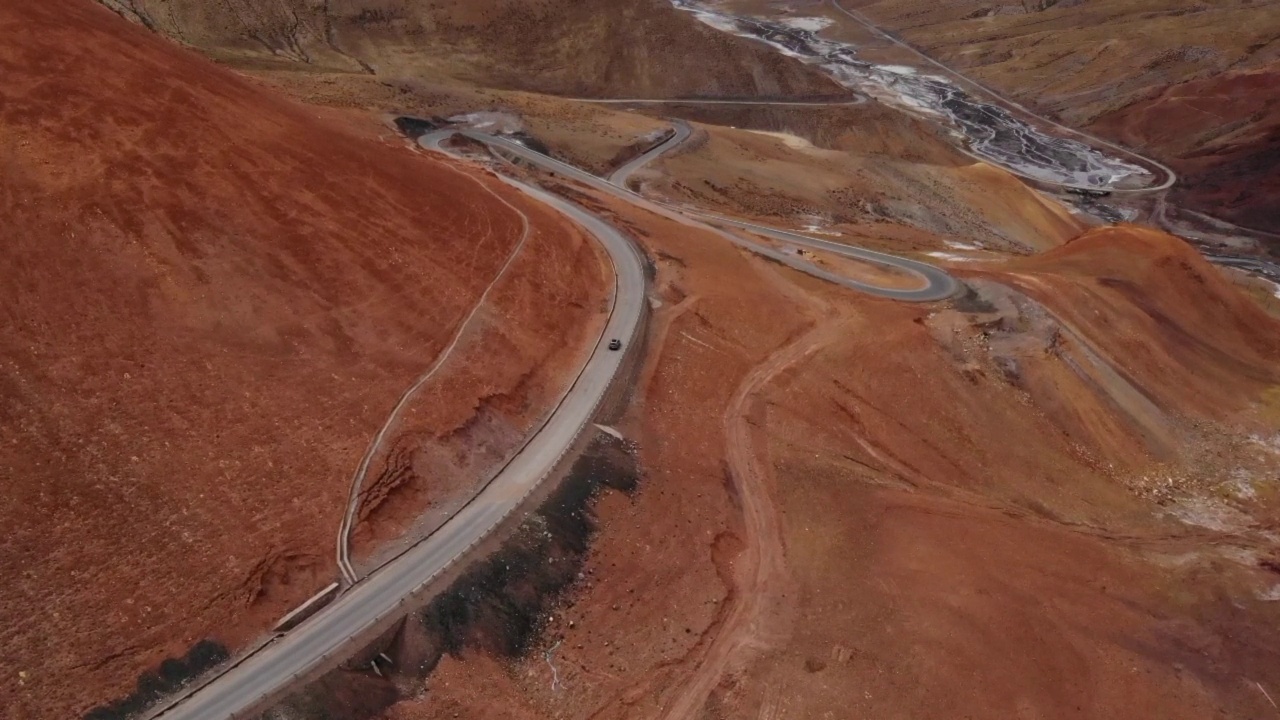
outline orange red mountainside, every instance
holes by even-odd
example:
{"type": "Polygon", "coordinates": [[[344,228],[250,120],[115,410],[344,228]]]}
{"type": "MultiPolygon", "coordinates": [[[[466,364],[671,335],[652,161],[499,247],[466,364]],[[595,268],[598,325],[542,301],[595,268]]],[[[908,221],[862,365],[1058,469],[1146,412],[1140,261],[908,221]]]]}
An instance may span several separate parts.
{"type": "Polygon", "coordinates": [[[1155,95],[1097,119],[1094,127],[1133,146],[1146,148],[1170,159],[1181,178],[1177,191],[1192,207],[1245,226],[1275,233],[1280,227],[1280,119],[1280,60],[1260,68],[1225,72],[1176,84],[1155,95]]]}
{"type": "Polygon", "coordinates": [[[1037,256],[1012,261],[1007,266],[1014,274],[1011,280],[1049,305],[1064,320],[1080,328],[1092,328],[1088,335],[1123,365],[1147,377],[1142,385],[1167,407],[1190,412],[1216,414],[1240,406],[1280,379],[1280,323],[1237,289],[1190,245],[1167,233],[1143,227],[1126,225],[1093,229],[1066,244],[1037,256]]]}
{"type": "Polygon", "coordinates": [[[582,235],[559,217],[491,180],[428,159],[279,97],[85,0],[0,5],[0,362],[1,567],[6,588],[0,595],[0,717],[67,719],[131,691],[139,674],[207,637],[235,649],[267,628],[278,616],[336,577],[331,556],[351,470],[396,398],[442,349],[522,235],[521,209],[536,233],[493,301],[508,304],[486,314],[490,335],[508,325],[527,329],[518,347],[487,355],[483,389],[456,382],[433,392],[434,404],[475,408],[479,397],[513,397],[512,406],[540,408],[529,389],[556,385],[540,375],[582,347],[576,332],[599,308],[600,261],[582,235]]]}

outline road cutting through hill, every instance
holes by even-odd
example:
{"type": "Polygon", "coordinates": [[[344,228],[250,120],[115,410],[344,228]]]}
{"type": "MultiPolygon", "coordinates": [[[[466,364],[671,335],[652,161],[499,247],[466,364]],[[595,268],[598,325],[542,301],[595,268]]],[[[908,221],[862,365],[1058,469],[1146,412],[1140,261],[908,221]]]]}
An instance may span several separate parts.
{"type": "Polygon", "coordinates": [[[531,232],[529,219],[524,213],[480,182],[457,169],[453,171],[472,182],[518,216],[521,223],[521,234],[505,261],[461,323],[447,346],[436,357],[429,368],[406,389],[368,446],[352,478],[347,504],[340,526],[336,552],[336,560],[344,581],[350,585],[360,578],[350,556],[351,536],[357,519],[364,482],[373,459],[381,449],[389,434],[410,402],[451,356],[469,330],[474,320],[494,289],[505,276],[527,243],[531,232]]]}
{"type": "MultiPolygon", "coordinates": [[[[609,318],[590,358],[548,419],[485,488],[437,531],[353,585],[331,605],[153,716],[174,720],[242,717],[276,698],[292,684],[320,670],[339,656],[352,640],[363,637],[403,611],[405,602],[460,558],[521,505],[526,497],[553,471],[593,416],[621,367],[625,353],[610,351],[609,341],[616,338],[630,346],[638,330],[646,301],[642,253],[615,227],[556,195],[512,178],[499,176],[502,181],[560,212],[586,229],[606,249],[615,269],[615,285],[609,318]]],[[[827,250],[857,259],[893,266],[922,278],[922,287],[906,290],[882,288],[841,277],[776,249],[745,239],[688,216],[676,208],[650,201],[626,188],[536,152],[515,141],[468,130],[447,130],[425,134],[418,143],[429,150],[443,151],[441,142],[458,134],[519,157],[547,171],[572,178],[670,218],[716,233],[743,247],[816,276],[861,291],[902,300],[922,302],[943,299],[955,293],[958,283],[943,271],[926,264],[807,237],[728,218],[705,216],[709,221],[759,233],[793,245],[821,245],[827,250]]],[[[690,133],[682,123],[671,138],[628,165],[629,171],[614,177],[623,184],[632,172],[678,146],[690,133]]]]}
{"type": "Polygon", "coordinates": [[[643,263],[640,253],[624,235],[595,216],[550,193],[507,177],[500,180],[567,216],[587,230],[604,247],[613,265],[615,280],[609,317],[588,361],[546,421],[477,496],[430,536],[362,579],[326,608],[154,716],[170,720],[202,720],[243,717],[278,697],[287,688],[342,656],[349,643],[405,612],[405,602],[482,540],[523,502],[557,466],[594,415],[622,365],[627,353],[608,350],[609,340],[617,338],[629,346],[639,328],[646,301],[643,263]]]}

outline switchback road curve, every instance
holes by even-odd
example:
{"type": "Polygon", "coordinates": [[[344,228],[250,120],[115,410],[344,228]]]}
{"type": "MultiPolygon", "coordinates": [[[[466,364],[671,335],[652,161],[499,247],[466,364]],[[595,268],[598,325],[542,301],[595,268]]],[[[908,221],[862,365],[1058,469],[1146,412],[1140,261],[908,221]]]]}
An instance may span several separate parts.
{"type": "Polygon", "coordinates": [[[673,150],[692,133],[687,123],[676,121],[674,134],[664,142],[624,165],[605,179],[531,149],[513,139],[470,130],[450,130],[429,134],[421,142],[434,148],[447,137],[456,133],[523,160],[540,168],[618,197],[632,204],[681,223],[718,235],[736,245],[823,280],[867,294],[908,302],[932,302],[948,298],[957,292],[958,282],[942,269],[923,262],[703,212],[648,199],[626,187],[627,180],[635,171],[664,154],[673,150]],[[789,246],[819,250],[855,260],[877,264],[907,273],[920,279],[919,287],[906,289],[890,288],[852,279],[820,267],[796,255],[721,229],[719,224],[761,235],[789,246]]]}

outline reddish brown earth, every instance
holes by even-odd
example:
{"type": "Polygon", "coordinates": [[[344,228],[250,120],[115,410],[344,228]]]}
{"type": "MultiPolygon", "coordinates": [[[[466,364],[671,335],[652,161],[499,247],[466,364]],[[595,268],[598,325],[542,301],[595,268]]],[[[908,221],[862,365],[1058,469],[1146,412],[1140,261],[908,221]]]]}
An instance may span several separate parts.
{"type": "Polygon", "coordinates": [[[1220,484],[1234,467],[1264,479],[1280,467],[1274,452],[1249,450],[1246,434],[1277,431],[1253,406],[1280,383],[1280,324],[1264,316],[1188,247],[1170,236],[1130,227],[1093,231],[1051,253],[973,274],[980,294],[938,307],[904,305],[845,293],[725,247],[694,231],[614,205],[659,258],[652,360],[641,377],[634,415],[621,427],[640,443],[646,481],[634,501],[606,495],[598,509],[602,524],[583,583],[558,610],[546,641],[562,683],[551,689],[552,672],[542,651],[511,663],[468,654],[440,665],[422,698],[398,702],[386,718],[554,717],[1122,717],[1139,707],[1154,717],[1266,717],[1280,686],[1280,656],[1268,640],[1280,616],[1264,597],[1278,580],[1262,561],[1277,552],[1261,531],[1280,524],[1280,500],[1263,479],[1253,500],[1234,500],[1220,484]],[[1214,497],[1252,518],[1253,529],[1209,529],[1173,519],[1184,502],[1214,497]],[[1143,477],[1166,472],[1179,479],[1167,497],[1144,493],[1143,477]]]}
{"type": "MultiPolygon", "coordinates": [[[[66,718],[130,692],[138,674],[205,637],[238,649],[335,576],[333,546],[350,472],[395,399],[442,349],[520,237],[519,209],[535,229],[525,253],[493,295],[476,334],[459,345],[471,373],[455,373],[429,397],[439,410],[412,418],[414,438],[447,442],[480,411],[518,427],[535,417],[576,359],[604,295],[601,259],[576,228],[482,173],[422,157],[342,117],[291,103],[84,0],[0,7],[0,173],[3,330],[0,334],[0,467],[8,480],[0,554],[8,585],[0,600],[3,683],[0,714],[8,718],[66,718]]],[[[394,495],[380,508],[393,519],[432,499],[427,483],[418,480],[413,495],[394,495]]]]}
{"type": "Polygon", "coordinates": [[[1236,289],[1232,283],[1190,246],[1160,231],[1132,226],[1093,229],[1068,244],[1039,256],[1009,262],[1013,282],[1051,305],[1064,322],[1083,329],[1103,322],[1108,331],[1089,335],[1108,355],[1124,363],[1134,379],[1160,407],[1190,415],[1218,416],[1241,407],[1280,380],[1280,327],[1257,303],[1236,289]]]}
{"type": "MultiPolygon", "coordinates": [[[[396,720],[443,717],[1125,717],[1267,717],[1280,693],[1280,657],[1274,648],[1280,498],[1271,479],[1280,471],[1280,328],[1183,243],[1131,227],[1092,231],[1044,255],[968,271],[972,292],[947,304],[914,307],[840,291],[732,248],[719,238],[597,198],[648,247],[657,267],[649,353],[621,430],[637,442],[646,478],[637,496],[605,495],[596,509],[602,528],[581,581],[553,612],[543,647],[516,661],[469,652],[440,664],[424,696],[397,702],[385,715],[396,720]]],[[[397,395],[444,345],[519,237],[517,218],[494,193],[526,212],[535,230],[529,250],[439,384],[414,408],[370,488],[360,550],[413,528],[421,509],[439,509],[535,418],[595,317],[600,260],[572,227],[477,172],[425,159],[338,116],[296,106],[70,0],[53,8],[0,9],[3,137],[1,214],[12,277],[0,356],[5,368],[1,466],[19,481],[3,511],[10,533],[0,551],[16,589],[3,597],[5,668],[5,716],[66,717],[127,690],[139,671],[207,636],[238,647],[332,576],[331,547],[350,469],[397,395]]],[[[1073,219],[978,166],[941,185],[962,215],[981,201],[982,226],[1011,231],[1028,249],[1056,246],[1076,231],[1073,219]]],[[[320,23],[294,47],[286,34],[246,61],[245,47],[204,49],[247,66],[295,67],[297,48],[343,63],[320,23]]],[[[504,29],[481,8],[459,22],[445,55],[463,57],[460,37],[504,29]]],[[[530,66],[575,57],[572,32],[530,66]]],[[[872,141],[885,156],[903,153],[898,129],[872,141]]],[[[528,11],[545,21],[574,10],[557,2],[528,11]]],[[[885,247],[900,247],[878,223],[861,230],[885,247]]],[[[933,192],[908,172],[891,186],[933,192]]],[[[371,24],[404,28],[374,13],[371,24]]]]}
{"type": "Polygon", "coordinates": [[[1280,225],[1280,125],[1280,63],[1272,63],[1265,67],[1224,73],[1171,86],[1151,97],[1099,118],[1094,127],[1135,147],[1148,148],[1174,160],[1174,168],[1181,174],[1177,196],[1189,206],[1241,225],[1276,232],[1280,225]]]}

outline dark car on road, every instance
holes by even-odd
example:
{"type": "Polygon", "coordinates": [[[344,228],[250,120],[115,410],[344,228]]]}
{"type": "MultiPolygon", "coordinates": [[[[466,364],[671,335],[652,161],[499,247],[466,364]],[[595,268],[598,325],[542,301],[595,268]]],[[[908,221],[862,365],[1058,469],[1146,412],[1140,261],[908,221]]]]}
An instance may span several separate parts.
{"type": "Polygon", "coordinates": [[[614,338],[609,341],[608,346],[609,350],[616,351],[620,349],[622,344],[619,339],[614,338]]]}

